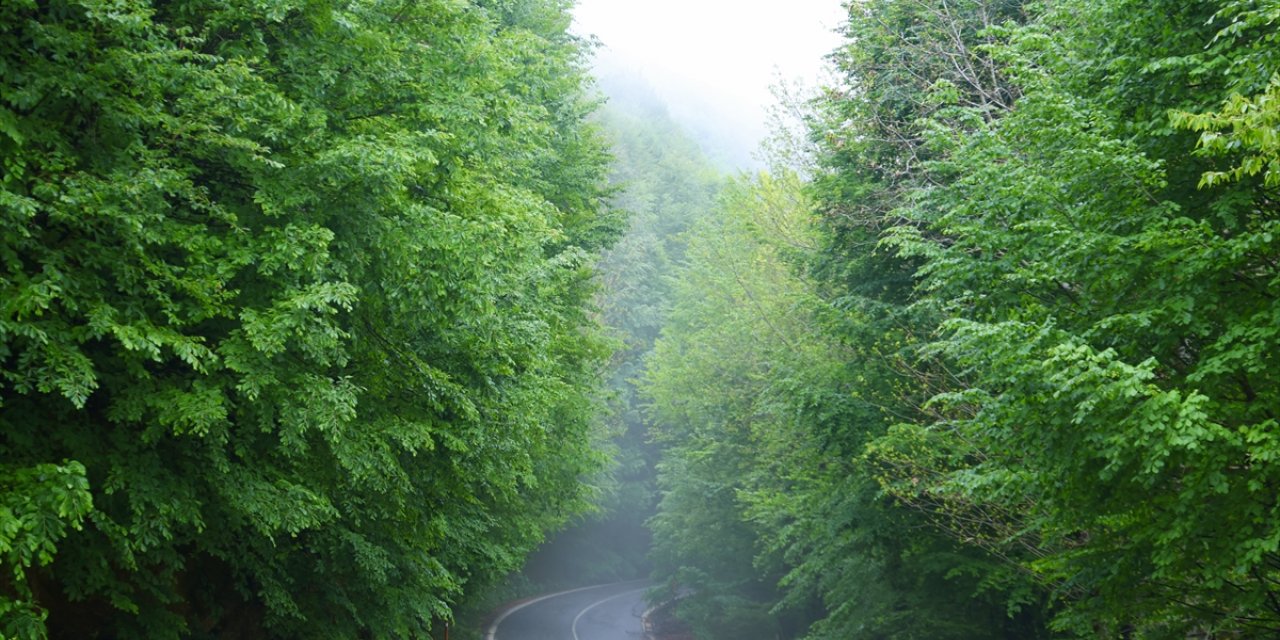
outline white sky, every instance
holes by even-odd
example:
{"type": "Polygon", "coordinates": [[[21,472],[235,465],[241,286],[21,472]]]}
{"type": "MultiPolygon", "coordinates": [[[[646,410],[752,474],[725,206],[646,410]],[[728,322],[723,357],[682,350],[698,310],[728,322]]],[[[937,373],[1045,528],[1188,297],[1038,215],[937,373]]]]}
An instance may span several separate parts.
{"type": "Polygon", "coordinates": [[[769,88],[779,76],[815,85],[823,65],[823,57],[838,46],[841,40],[834,32],[844,16],[840,0],[579,0],[575,13],[576,31],[597,36],[607,48],[602,57],[608,64],[639,72],[666,102],[673,115],[696,129],[721,129],[701,132],[717,138],[728,136],[753,148],[765,132],[765,110],[773,101],[769,88]]]}

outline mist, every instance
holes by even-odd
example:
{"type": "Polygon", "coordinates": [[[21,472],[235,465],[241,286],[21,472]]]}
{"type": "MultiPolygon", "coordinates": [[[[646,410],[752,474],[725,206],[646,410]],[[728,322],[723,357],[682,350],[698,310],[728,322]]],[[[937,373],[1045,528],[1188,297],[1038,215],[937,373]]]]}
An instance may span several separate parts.
{"type": "Polygon", "coordinates": [[[841,42],[835,29],[844,14],[840,0],[795,0],[785,3],[755,0],[652,0],[645,2],[625,2],[617,0],[581,0],[576,8],[574,30],[581,35],[595,36],[601,44],[594,63],[597,77],[633,76],[643,79],[664,103],[674,119],[684,126],[716,163],[726,169],[751,169],[760,167],[752,155],[767,132],[767,110],[774,101],[770,88],[780,80],[814,86],[823,79],[824,58],[841,42]]]}

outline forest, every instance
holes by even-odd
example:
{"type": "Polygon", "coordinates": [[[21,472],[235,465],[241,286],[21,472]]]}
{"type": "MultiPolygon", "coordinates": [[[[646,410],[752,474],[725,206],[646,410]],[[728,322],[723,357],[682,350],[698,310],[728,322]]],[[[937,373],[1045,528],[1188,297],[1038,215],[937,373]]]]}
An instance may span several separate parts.
{"type": "Polygon", "coordinates": [[[572,33],[570,0],[6,0],[0,14],[0,638],[422,638],[461,637],[497,601],[573,584],[650,577],[652,602],[668,604],[699,640],[1261,639],[1280,636],[1280,61],[1278,0],[848,0],[827,86],[782,96],[761,172],[718,168],[642,86],[591,74],[592,39],[572,33]]]}
{"type": "Polygon", "coordinates": [[[801,106],[805,128],[797,159],[767,174],[736,179],[720,197],[718,210],[692,233],[672,312],[644,379],[663,453],[660,508],[654,522],[656,574],[691,591],[682,612],[703,638],[1264,638],[1280,633],[1280,507],[1278,503],[1277,279],[1280,94],[1275,2],[928,0],[867,0],[850,2],[845,46],[831,55],[838,81],[801,106]]]}

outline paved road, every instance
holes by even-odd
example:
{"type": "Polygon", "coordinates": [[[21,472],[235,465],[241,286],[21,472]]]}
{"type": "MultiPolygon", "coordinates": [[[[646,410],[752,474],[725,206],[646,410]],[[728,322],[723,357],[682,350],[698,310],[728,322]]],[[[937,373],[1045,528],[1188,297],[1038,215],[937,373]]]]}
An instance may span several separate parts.
{"type": "Polygon", "coordinates": [[[531,600],[506,611],[489,630],[486,640],[644,640],[641,616],[646,607],[643,597],[648,585],[647,581],[633,581],[563,592],[531,600]]]}

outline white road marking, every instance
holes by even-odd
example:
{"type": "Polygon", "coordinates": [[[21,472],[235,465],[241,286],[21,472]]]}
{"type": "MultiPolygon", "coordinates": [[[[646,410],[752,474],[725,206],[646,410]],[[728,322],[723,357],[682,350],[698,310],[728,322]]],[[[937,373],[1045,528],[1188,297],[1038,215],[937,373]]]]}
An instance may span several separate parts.
{"type": "Polygon", "coordinates": [[[571,626],[573,640],[580,640],[576,628],[579,621],[588,611],[606,602],[636,593],[645,591],[649,588],[643,588],[632,590],[611,596],[595,602],[582,609],[574,619],[571,626]]]}
{"type": "MultiPolygon", "coordinates": [[[[553,598],[574,593],[611,586],[615,584],[607,584],[605,585],[596,585],[568,590],[541,596],[522,603],[506,610],[490,625],[486,632],[485,640],[495,640],[498,627],[507,617],[528,606],[553,598]]],[[[600,601],[590,605],[588,609],[604,602],[600,601]]],[[[575,618],[574,623],[575,628],[579,618],[575,618]]],[[[636,591],[630,591],[620,595],[626,595],[636,591]]],[[[606,601],[613,598],[605,598],[606,601]]],[[[646,589],[639,589],[640,592],[646,589]]],[[[576,640],[576,630],[574,634],[576,640]]]]}

